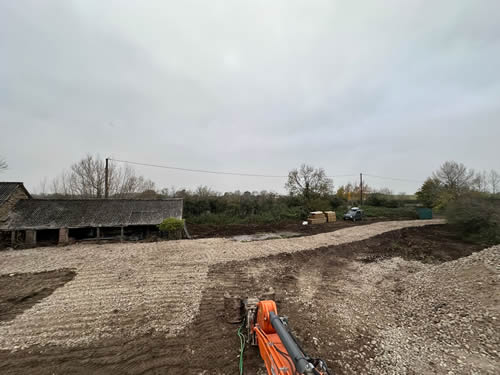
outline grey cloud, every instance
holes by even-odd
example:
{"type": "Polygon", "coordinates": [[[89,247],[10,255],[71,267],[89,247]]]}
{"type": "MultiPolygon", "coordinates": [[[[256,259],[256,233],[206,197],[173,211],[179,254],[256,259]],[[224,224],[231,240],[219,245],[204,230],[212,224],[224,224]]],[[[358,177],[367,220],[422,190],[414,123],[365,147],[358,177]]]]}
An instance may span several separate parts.
{"type": "MultiPolygon", "coordinates": [[[[500,98],[500,27],[497,21],[500,5],[497,1],[391,1],[377,2],[351,1],[165,1],[134,2],[66,1],[6,1],[0,4],[0,52],[0,123],[2,130],[0,153],[8,159],[11,168],[1,179],[23,180],[33,189],[44,176],[53,176],[88,152],[124,159],[197,168],[281,175],[304,161],[325,168],[331,174],[367,173],[422,180],[445,160],[453,158],[474,168],[500,169],[495,151],[500,135],[499,124],[500,98]]],[[[142,168],[137,171],[155,180],[159,186],[193,186],[206,183],[219,190],[283,190],[284,181],[203,175],[142,168]]],[[[415,191],[417,183],[374,180],[368,182],[398,191],[415,191]]],[[[346,182],[339,177],[335,185],[346,182]]]]}

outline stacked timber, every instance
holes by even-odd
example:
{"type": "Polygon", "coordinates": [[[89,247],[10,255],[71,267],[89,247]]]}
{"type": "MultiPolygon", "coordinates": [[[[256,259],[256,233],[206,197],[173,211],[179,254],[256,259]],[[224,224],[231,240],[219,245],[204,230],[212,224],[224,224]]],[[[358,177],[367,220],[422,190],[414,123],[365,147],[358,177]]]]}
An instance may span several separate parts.
{"type": "Polygon", "coordinates": [[[335,222],[336,220],[336,213],[333,211],[325,211],[324,214],[326,216],[327,222],[335,222]]]}
{"type": "Polygon", "coordinates": [[[327,219],[325,215],[322,211],[313,211],[315,212],[311,212],[307,220],[309,224],[319,224],[326,223],[327,219]]]}

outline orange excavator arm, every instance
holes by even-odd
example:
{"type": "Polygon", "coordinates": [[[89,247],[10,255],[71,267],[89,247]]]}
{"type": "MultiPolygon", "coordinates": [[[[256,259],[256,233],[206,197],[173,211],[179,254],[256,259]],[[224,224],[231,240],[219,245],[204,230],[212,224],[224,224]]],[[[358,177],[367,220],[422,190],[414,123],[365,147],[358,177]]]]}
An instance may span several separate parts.
{"type": "Polygon", "coordinates": [[[269,375],[294,375],[298,374],[315,375],[331,375],[325,362],[319,359],[313,359],[307,356],[302,349],[281,318],[278,316],[275,302],[271,300],[259,301],[256,306],[246,317],[251,319],[249,327],[254,336],[254,340],[258,344],[261,357],[264,361],[269,375]]]}

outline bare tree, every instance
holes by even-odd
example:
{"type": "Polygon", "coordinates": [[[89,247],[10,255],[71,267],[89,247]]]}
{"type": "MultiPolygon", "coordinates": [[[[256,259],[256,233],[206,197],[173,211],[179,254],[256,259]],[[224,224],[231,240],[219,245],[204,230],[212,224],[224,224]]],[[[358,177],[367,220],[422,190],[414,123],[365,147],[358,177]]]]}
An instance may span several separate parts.
{"type": "Polygon", "coordinates": [[[7,169],[8,167],[8,163],[2,158],[0,158],[0,172],[1,172],[7,169]]]}
{"type": "Polygon", "coordinates": [[[386,187],[378,189],[374,192],[381,194],[386,195],[392,195],[394,194],[393,191],[386,187]]]}
{"type": "Polygon", "coordinates": [[[482,171],[484,172],[477,172],[472,182],[473,188],[479,192],[487,192],[488,190],[488,177],[486,171],[482,171]]]}
{"type": "Polygon", "coordinates": [[[498,192],[499,192],[500,184],[500,174],[496,171],[492,169],[489,173],[488,178],[489,185],[492,193],[495,194],[498,192]]]}
{"type": "Polygon", "coordinates": [[[456,197],[468,190],[473,186],[475,173],[473,169],[467,169],[464,164],[452,161],[448,161],[441,165],[440,169],[433,174],[433,177],[439,180],[449,192],[456,197]]]}
{"type": "Polygon", "coordinates": [[[135,171],[129,166],[127,166],[120,168],[110,164],[109,171],[109,192],[110,196],[125,197],[131,194],[148,190],[155,190],[155,184],[150,180],[144,178],[144,177],[135,175],[135,171]]]}
{"type": "Polygon", "coordinates": [[[103,161],[88,154],[85,158],[76,163],[71,166],[67,181],[69,188],[73,195],[77,195],[87,197],[96,197],[100,198],[104,195],[105,177],[105,169],[103,161]]]}
{"type": "Polygon", "coordinates": [[[38,186],[32,194],[34,197],[35,195],[38,197],[46,197],[47,195],[47,177],[44,177],[40,182],[38,186]]]}
{"type": "Polygon", "coordinates": [[[303,164],[299,169],[294,169],[288,173],[288,180],[285,186],[291,195],[302,195],[307,199],[308,199],[315,195],[331,194],[333,190],[333,181],[326,176],[324,169],[320,168],[315,169],[314,167],[303,164]]]}
{"type": "MultiPolygon", "coordinates": [[[[105,162],[98,157],[87,155],[87,156],[71,166],[69,171],[63,171],[59,177],[55,178],[52,182],[52,190],[54,194],[69,196],[76,196],[94,198],[100,198],[104,196],[105,182],[105,162]]],[[[123,167],[110,163],[108,172],[109,194],[112,197],[125,197],[148,190],[155,190],[155,186],[153,182],[141,176],[137,176],[132,168],[128,165],[123,167]]]]}
{"type": "Polygon", "coordinates": [[[162,195],[166,197],[173,198],[177,197],[176,196],[176,193],[178,189],[174,186],[169,187],[171,188],[163,188],[160,193],[162,195]]]}

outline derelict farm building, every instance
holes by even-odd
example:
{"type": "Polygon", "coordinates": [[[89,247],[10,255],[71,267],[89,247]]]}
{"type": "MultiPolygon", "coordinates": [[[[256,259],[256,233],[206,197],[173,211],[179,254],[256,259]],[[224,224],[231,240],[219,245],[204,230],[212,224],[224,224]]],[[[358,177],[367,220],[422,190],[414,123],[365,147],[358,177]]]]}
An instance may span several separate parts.
{"type": "Polygon", "coordinates": [[[120,239],[142,239],[158,232],[157,226],[165,219],[170,217],[182,219],[183,203],[182,198],[158,199],[33,199],[22,183],[8,183],[0,182],[0,234],[4,243],[8,240],[12,245],[21,244],[32,246],[41,243],[67,243],[72,240],[113,238],[120,239]]]}

